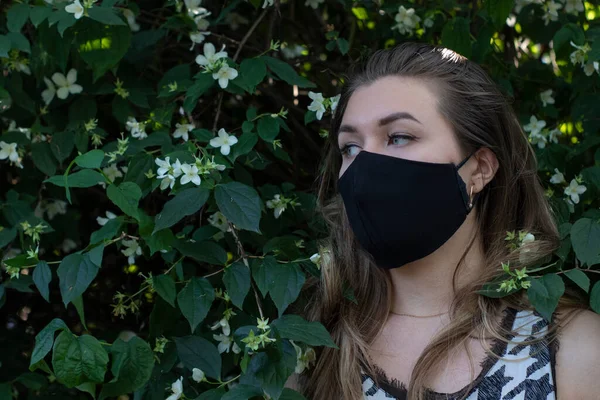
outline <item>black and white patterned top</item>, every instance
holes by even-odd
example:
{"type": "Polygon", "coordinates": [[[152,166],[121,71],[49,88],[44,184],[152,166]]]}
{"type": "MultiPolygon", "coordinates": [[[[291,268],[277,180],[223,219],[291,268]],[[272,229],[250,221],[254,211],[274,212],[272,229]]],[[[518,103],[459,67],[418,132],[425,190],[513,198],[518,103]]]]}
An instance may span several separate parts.
{"type": "MultiPolygon", "coordinates": [[[[458,400],[464,398],[468,400],[556,400],[555,380],[555,355],[558,348],[558,338],[550,343],[545,339],[536,343],[528,345],[522,342],[545,336],[549,326],[548,321],[535,311],[521,311],[511,308],[506,308],[502,324],[506,327],[512,326],[513,333],[508,337],[513,343],[495,340],[492,350],[497,354],[501,354],[502,358],[498,359],[490,355],[481,363],[482,370],[469,390],[469,385],[454,393],[440,393],[427,389],[427,400],[458,400]]],[[[376,369],[379,386],[368,374],[362,374],[364,400],[387,400],[391,399],[406,400],[407,392],[405,385],[394,379],[388,379],[382,370],[376,369]]]]}

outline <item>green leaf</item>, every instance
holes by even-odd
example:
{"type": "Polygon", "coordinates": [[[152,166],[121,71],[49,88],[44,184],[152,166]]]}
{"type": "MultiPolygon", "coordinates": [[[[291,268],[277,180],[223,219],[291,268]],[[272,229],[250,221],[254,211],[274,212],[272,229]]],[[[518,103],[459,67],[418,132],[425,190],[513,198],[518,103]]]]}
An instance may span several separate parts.
{"type": "Polygon", "coordinates": [[[208,391],[201,393],[199,397],[196,398],[196,400],[222,400],[227,393],[224,388],[215,388],[217,389],[212,389],[208,391]]]}
{"type": "Polygon", "coordinates": [[[251,281],[249,269],[241,262],[236,262],[225,268],[223,277],[223,281],[233,304],[242,309],[243,304],[251,285],[251,281]]]}
{"type": "Polygon", "coordinates": [[[251,58],[247,59],[244,59],[240,65],[239,76],[244,83],[244,87],[247,91],[252,92],[256,86],[262,82],[266,75],[267,71],[265,63],[261,58],[251,58]]]}
{"type": "Polygon", "coordinates": [[[113,11],[115,10],[111,7],[92,7],[88,9],[88,14],[91,19],[99,22],[103,24],[112,25],[120,25],[124,26],[128,25],[113,11]]]}
{"type": "Polygon", "coordinates": [[[31,158],[35,166],[42,172],[46,175],[51,176],[55,174],[57,165],[52,153],[51,148],[49,143],[45,142],[40,142],[38,143],[33,143],[31,146],[32,156],[31,158]]]}
{"type": "Polygon", "coordinates": [[[273,118],[269,116],[259,118],[257,126],[258,135],[266,142],[271,142],[277,137],[279,133],[280,127],[279,123],[277,122],[277,118],[273,118]]]}
{"type": "Polygon", "coordinates": [[[135,182],[144,192],[144,185],[149,185],[150,180],[145,176],[145,173],[150,170],[153,170],[155,165],[154,158],[149,154],[143,152],[135,155],[130,161],[128,167],[127,172],[123,180],[125,182],[135,182]]]}
{"type": "Polygon", "coordinates": [[[91,382],[85,382],[75,387],[77,390],[90,394],[94,400],[96,399],[96,387],[97,385],[91,382]]]}
{"type": "Polygon", "coordinates": [[[33,276],[33,280],[40,293],[45,300],[49,303],[49,284],[52,278],[52,274],[48,264],[46,261],[39,261],[34,269],[33,276]]]}
{"type": "Polygon", "coordinates": [[[190,281],[186,285],[179,293],[177,297],[178,306],[187,320],[193,333],[198,324],[202,322],[206,316],[214,300],[214,289],[207,279],[199,277],[192,277],[190,281]]]}
{"type": "Polygon", "coordinates": [[[199,187],[193,187],[195,188],[185,189],[180,192],[172,199],[166,203],[162,211],[156,216],[153,234],[156,232],[174,225],[186,216],[194,214],[199,211],[209,197],[210,191],[207,189],[199,187]]]}
{"type": "Polygon", "coordinates": [[[338,38],[336,41],[338,47],[342,55],[346,55],[348,53],[349,49],[350,46],[348,41],[347,40],[342,38],[338,38]]]}
{"type": "Polygon", "coordinates": [[[37,28],[43,21],[47,19],[52,12],[52,8],[45,6],[33,6],[30,10],[29,18],[33,25],[37,28]]]}
{"type": "Polygon", "coordinates": [[[185,100],[184,101],[183,107],[186,112],[191,113],[197,105],[198,99],[214,85],[215,81],[210,73],[201,73],[196,76],[196,78],[194,82],[187,91],[185,100]]]}
{"type": "Polygon", "coordinates": [[[65,323],[61,319],[55,318],[35,336],[35,345],[31,356],[30,365],[30,371],[32,366],[42,360],[48,353],[52,349],[54,341],[54,335],[57,330],[64,330],[69,331],[69,329],[65,323]]]}
{"type": "Polygon", "coordinates": [[[31,46],[27,38],[23,34],[15,32],[9,32],[6,36],[11,42],[11,48],[19,50],[23,52],[31,53],[31,46]]]}
{"type": "MultiPolygon", "coordinates": [[[[75,39],[75,44],[82,59],[93,69],[94,77],[94,81],[104,75],[108,70],[117,65],[126,53],[131,43],[131,29],[127,26],[110,25],[91,20],[87,20],[83,28],[79,30],[75,39]]],[[[91,9],[98,9],[96,6],[91,9]]]]}
{"type": "Polygon", "coordinates": [[[450,19],[443,28],[441,36],[442,45],[453,50],[463,56],[469,58],[471,55],[470,22],[468,19],[461,17],[455,17],[457,18],[450,19]]]}
{"type": "Polygon", "coordinates": [[[164,229],[157,232],[148,237],[143,237],[146,243],[150,249],[150,255],[152,255],[158,251],[163,250],[168,250],[172,245],[176,239],[174,235],[170,229],[164,229]]]}
{"type": "Polygon", "coordinates": [[[256,397],[263,396],[263,391],[259,388],[254,386],[242,384],[238,384],[226,393],[220,400],[247,400],[256,397]]]}
{"type": "Polygon", "coordinates": [[[588,182],[592,184],[596,187],[596,189],[600,190],[600,166],[591,166],[593,167],[586,168],[581,171],[581,173],[585,182],[588,182]]]}
{"type": "Polygon", "coordinates": [[[175,283],[171,276],[162,274],[163,275],[153,276],[152,280],[154,288],[160,296],[172,306],[175,307],[176,289],[175,283]]]}
{"type": "Polygon", "coordinates": [[[495,27],[499,28],[506,24],[506,20],[510,12],[514,6],[515,0],[485,0],[485,8],[495,27]]]}
{"type": "Polygon", "coordinates": [[[148,343],[137,336],[134,336],[126,342],[120,339],[116,340],[111,347],[111,352],[113,361],[111,371],[115,379],[108,383],[104,384],[100,396],[101,400],[108,397],[114,397],[133,392],[139,389],[150,379],[154,365],[154,354],[148,343]]]}
{"type": "Polygon", "coordinates": [[[221,373],[221,357],[217,349],[212,343],[205,339],[197,336],[187,336],[183,337],[174,338],[179,358],[186,368],[191,371],[194,368],[198,368],[205,372],[206,376],[216,379],[220,379],[221,373]]]}
{"type": "Polygon", "coordinates": [[[0,57],[7,58],[9,57],[9,54],[8,54],[11,49],[12,45],[12,43],[9,38],[3,35],[0,35],[0,57]]]}
{"type": "Polygon", "coordinates": [[[258,137],[257,137],[256,133],[250,132],[246,132],[241,135],[238,139],[238,143],[234,146],[232,148],[230,157],[235,161],[239,156],[244,155],[250,152],[254,147],[258,141],[258,137]]]}
{"type": "Polygon", "coordinates": [[[288,306],[296,300],[305,281],[305,277],[299,266],[296,264],[285,264],[281,265],[277,264],[269,274],[270,279],[269,286],[269,293],[277,308],[279,317],[281,317],[288,306]]]}
{"type": "Polygon", "coordinates": [[[69,388],[77,386],[85,382],[103,383],[104,377],[109,359],[108,354],[97,339],[89,335],[84,335],[77,337],[69,332],[63,332],[57,337],[54,347],[52,361],[54,372],[58,381],[62,383],[69,388]]]}
{"type": "Polygon", "coordinates": [[[595,312],[600,314],[600,282],[596,282],[591,291],[590,296],[590,305],[591,307],[595,312]]]}
{"type": "Polygon", "coordinates": [[[600,263],[600,223],[588,218],[581,218],[574,223],[571,229],[571,241],[576,255],[583,265],[591,266],[600,263]]]}
{"type": "Polygon", "coordinates": [[[88,152],[80,155],[75,158],[75,163],[79,166],[83,168],[100,168],[102,161],[104,157],[104,151],[95,149],[88,152]]]}
{"type": "Polygon", "coordinates": [[[73,297],[72,303],[76,309],[78,315],[83,326],[85,330],[88,330],[86,323],[85,316],[83,300],[82,296],[81,295],[74,298],[73,297]]]}
{"type": "Polygon", "coordinates": [[[559,299],[564,293],[565,288],[564,283],[560,277],[555,274],[549,273],[538,279],[531,279],[531,286],[528,288],[527,293],[529,299],[536,309],[546,320],[550,321],[552,320],[552,316],[558,304],[559,299]]]}
{"type": "Polygon", "coordinates": [[[260,199],[257,192],[251,187],[237,182],[231,182],[217,185],[215,191],[215,200],[220,210],[228,220],[235,224],[239,229],[245,229],[260,233],[259,227],[261,212],[261,208],[260,199]]]}
{"type": "Polygon", "coordinates": [[[571,270],[567,271],[566,270],[565,275],[585,291],[589,293],[590,284],[590,280],[588,276],[583,272],[581,270],[573,269],[571,270]]]}
{"type": "Polygon", "coordinates": [[[89,285],[97,275],[100,266],[94,263],[89,253],[83,254],[74,253],[67,256],[62,260],[57,270],[60,286],[61,295],[65,306],[75,298],[83,294],[89,285]]]}
{"type": "MultiPolygon", "coordinates": [[[[48,385],[48,381],[44,375],[37,373],[26,372],[19,376],[16,381],[22,384],[26,387],[31,390],[38,391],[44,388],[48,385]]],[[[11,398],[9,397],[7,400],[11,398]]]]}
{"type": "Polygon", "coordinates": [[[297,359],[296,352],[292,345],[288,342],[284,341],[282,344],[282,352],[279,354],[269,354],[262,352],[255,354],[251,359],[246,372],[240,379],[240,384],[248,384],[260,388],[273,399],[276,400],[280,397],[287,379],[294,371],[297,359]]]}
{"type": "Polygon", "coordinates": [[[138,185],[132,182],[123,182],[118,186],[112,184],[108,186],[107,193],[108,198],[126,214],[139,220],[138,211],[138,203],[142,196],[142,192],[138,185]]]}
{"type": "Polygon", "coordinates": [[[554,34],[553,41],[553,46],[555,51],[559,52],[565,48],[566,54],[575,50],[570,45],[571,41],[578,45],[583,45],[585,42],[585,35],[581,27],[576,24],[569,23],[564,25],[554,34]]]}
{"type": "Polygon", "coordinates": [[[268,56],[262,56],[261,58],[265,61],[270,70],[281,79],[291,85],[296,85],[301,88],[315,88],[316,86],[314,83],[305,78],[301,76],[287,63],[281,60],[268,56]]]}
{"type": "Polygon", "coordinates": [[[301,394],[289,388],[284,388],[279,400],[306,400],[306,398],[301,394]]]}
{"type": "Polygon", "coordinates": [[[174,247],[181,252],[181,254],[187,257],[190,257],[200,262],[205,262],[211,264],[224,265],[227,260],[227,254],[223,248],[217,244],[211,241],[196,243],[179,240],[173,243],[174,247]]]}
{"type": "MultiPolygon", "coordinates": [[[[84,188],[94,186],[101,182],[105,181],[104,177],[98,171],[87,169],[85,169],[69,175],[67,179],[68,185],[70,187],[84,188]]],[[[64,187],[65,185],[64,175],[55,175],[45,180],[44,182],[51,183],[57,186],[64,187]]]]}
{"type": "Polygon", "coordinates": [[[302,342],[310,346],[325,346],[334,348],[338,348],[325,328],[320,322],[309,322],[297,315],[293,315],[285,315],[274,321],[271,326],[276,328],[282,338],[302,342]]]}
{"type": "Polygon", "coordinates": [[[123,223],[123,217],[118,217],[113,219],[109,219],[100,229],[92,233],[90,237],[90,244],[95,244],[101,241],[106,240],[113,239],[118,234],[123,223]]]}
{"type": "Polygon", "coordinates": [[[6,26],[10,32],[19,32],[27,21],[29,17],[29,5],[22,3],[14,3],[12,7],[8,11],[6,15],[6,26]]]}
{"type": "Polygon", "coordinates": [[[0,230],[0,248],[2,248],[14,240],[18,231],[14,228],[4,228],[0,230]]]}
{"type": "Polygon", "coordinates": [[[252,272],[252,276],[258,287],[263,297],[266,297],[269,291],[271,284],[271,274],[277,266],[277,260],[272,256],[267,256],[262,260],[258,259],[254,259],[251,266],[252,272]]]}
{"type": "Polygon", "coordinates": [[[74,139],[74,133],[70,131],[60,131],[53,135],[51,143],[51,149],[57,160],[62,163],[66,159],[68,158],[71,153],[73,149],[75,144],[74,139]]]}

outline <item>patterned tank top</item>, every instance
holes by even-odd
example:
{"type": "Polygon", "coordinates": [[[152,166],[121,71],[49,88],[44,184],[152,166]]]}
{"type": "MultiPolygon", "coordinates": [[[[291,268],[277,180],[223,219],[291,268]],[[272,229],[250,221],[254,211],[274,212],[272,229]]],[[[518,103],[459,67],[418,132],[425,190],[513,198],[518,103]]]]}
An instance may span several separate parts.
{"type": "MultiPolygon", "coordinates": [[[[499,359],[489,354],[481,364],[482,370],[469,390],[469,385],[454,393],[441,393],[426,389],[427,400],[458,400],[463,398],[470,400],[556,400],[555,377],[555,357],[559,344],[557,339],[549,343],[546,339],[532,344],[522,343],[533,339],[544,337],[549,325],[548,321],[535,311],[521,311],[511,308],[506,308],[504,314],[502,325],[507,328],[512,326],[512,334],[508,336],[510,343],[495,339],[492,350],[503,357],[499,359]]],[[[376,368],[378,384],[368,374],[362,373],[364,400],[387,400],[391,399],[406,400],[407,392],[405,385],[394,379],[388,379],[382,370],[376,368]]]]}

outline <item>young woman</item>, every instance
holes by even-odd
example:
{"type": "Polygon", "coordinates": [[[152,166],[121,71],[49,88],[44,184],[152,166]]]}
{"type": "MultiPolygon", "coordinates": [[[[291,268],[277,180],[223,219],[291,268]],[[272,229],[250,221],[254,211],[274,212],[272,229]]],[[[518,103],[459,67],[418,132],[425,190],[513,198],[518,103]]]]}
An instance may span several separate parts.
{"type": "Polygon", "coordinates": [[[392,49],[376,51],[345,83],[333,122],[318,198],[330,230],[328,260],[322,266],[322,279],[314,285],[315,293],[305,311],[308,318],[324,323],[340,349],[322,349],[312,370],[290,378],[288,385],[302,392],[309,399],[446,399],[495,400],[514,399],[549,400],[558,398],[566,400],[600,399],[600,316],[583,308],[575,298],[564,295],[551,321],[544,320],[528,302],[524,289],[500,300],[477,294],[483,284],[502,274],[502,263],[509,263],[511,269],[526,267],[552,254],[558,244],[557,228],[538,178],[534,153],[511,108],[481,67],[450,50],[425,44],[405,43],[392,49]],[[511,250],[504,237],[510,232],[530,232],[536,239],[511,250]]]}

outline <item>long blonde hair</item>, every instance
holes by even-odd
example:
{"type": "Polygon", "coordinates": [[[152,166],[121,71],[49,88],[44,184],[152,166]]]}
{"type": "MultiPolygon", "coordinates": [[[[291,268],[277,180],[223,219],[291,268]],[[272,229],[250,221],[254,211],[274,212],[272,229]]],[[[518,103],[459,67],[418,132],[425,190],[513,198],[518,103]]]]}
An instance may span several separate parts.
{"type": "MultiPolygon", "coordinates": [[[[496,321],[507,305],[520,309],[532,309],[522,291],[501,299],[485,297],[477,293],[483,284],[501,276],[501,262],[510,262],[511,267],[521,267],[551,256],[559,243],[557,228],[537,174],[535,155],[511,107],[493,82],[481,67],[450,50],[426,44],[404,43],[391,49],[377,50],[363,63],[355,64],[348,74],[331,127],[318,190],[318,204],[331,233],[323,245],[330,251],[322,267],[322,278],[309,283],[312,294],[304,312],[308,319],[320,321],[331,333],[340,349],[323,348],[319,351],[316,365],[298,379],[301,389],[310,400],[362,399],[361,380],[361,367],[372,376],[376,375],[366,351],[382,329],[390,310],[392,285],[388,272],[375,266],[370,256],[361,249],[352,232],[336,185],[342,159],[337,146],[337,133],[348,102],[355,89],[386,76],[412,77],[436,88],[439,98],[439,111],[452,126],[464,155],[486,146],[496,154],[499,164],[497,173],[476,200],[476,222],[484,253],[485,267],[479,277],[465,286],[457,287],[455,278],[463,265],[464,257],[473,243],[467,248],[454,273],[453,283],[455,296],[451,309],[451,322],[431,341],[417,361],[409,386],[408,399],[422,399],[431,373],[450,352],[472,336],[504,338],[505,333],[496,321]],[[518,252],[508,250],[505,240],[507,231],[529,231],[536,237],[534,255],[526,263],[520,262],[518,252]],[[347,293],[353,293],[356,302],[352,301],[347,293]]],[[[578,304],[577,300],[564,297],[561,303],[578,304]]],[[[555,325],[548,332],[549,337],[556,337],[557,329],[555,325]]]]}

